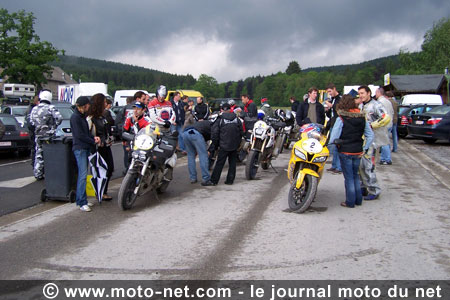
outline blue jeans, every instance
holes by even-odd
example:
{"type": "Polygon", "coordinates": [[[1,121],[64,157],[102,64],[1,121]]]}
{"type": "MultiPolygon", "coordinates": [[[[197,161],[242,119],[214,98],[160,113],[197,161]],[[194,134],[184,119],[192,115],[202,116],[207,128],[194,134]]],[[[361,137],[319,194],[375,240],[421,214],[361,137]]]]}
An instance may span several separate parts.
{"type": "Polygon", "coordinates": [[[78,168],[78,174],[76,194],[76,204],[80,207],[87,204],[86,184],[88,168],[88,157],[91,150],[84,149],[79,150],[74,150],[74,155],[76,159],[78,168]]]}
{"type": "Polygon", "coordinates": [[[354,207],[356,205],[362,205],[362,197],[359,173],[358,174],[361,158],[357,155],[350,155],[339,153],[339,156],[344,177],[345,181],[346,201],[346,205],[350,207],[354,207]]]}
{"type": "Polygon", "coordinates": [[[394,124],[390,131],[392,134],[393,145],[392,152],[397,152],[398,146],[398,139],[397,124],[394,124]]]}
{"type": "Polygon", "coordinates": [[[203,182],[210,181],[210,176],[208,168],[209,164],[208,154],[206,147],[206,143],[202,135],[196,130],[191,128],[186,130],[182,134],[183,138],[186,147],[188,160],[188,168],[191,182],[197,180],[196,162],[195,161],[196,156],[198,153],[203,182]]]}
{"type": "Polygon", "coordinates": [[[183,125],[182,125],[176,124],[178,125],[171,125],[171,130],[172,132],[177,131],[179,135],[178,136],[178,145],[180,150],[182,151],[186,151],[186,149],[182,134],[183,132],[183,125]]]}
{"type": "Polygon", "coordinates": [[[338,171],[342,171],[341,165],[338,153],[339,153],[337,148],[336,145],[331,145],[328,147],[330,151],[331,149],[331,153],[333,157],[332,162],[332,168],[338,170],[338,171]]]}
{"type": "MultiPolygon", "coordinates": [[[[392,162],[391,157],[391,152],[390,143],[387,145],[385,145],[380,147],[381,151],[380,158],[380,162],[383,161],[388,162],[392,162]]],[[[390,132],[392,131],[392,127],[387,130],[390,132]]]]}

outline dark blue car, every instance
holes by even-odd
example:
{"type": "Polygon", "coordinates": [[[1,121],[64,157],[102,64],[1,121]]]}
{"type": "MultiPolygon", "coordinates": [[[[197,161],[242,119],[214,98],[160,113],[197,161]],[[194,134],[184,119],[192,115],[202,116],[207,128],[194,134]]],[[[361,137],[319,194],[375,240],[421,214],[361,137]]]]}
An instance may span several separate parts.
{"type": "Polygon", "coordinates": [[[423,139],[427,143],[431,144],[439,140],[446,140],[450,141],[450,104],[438,106],[425,113],[412,116],[412,123],[408,127],[408,133],[414,137],[423,139]]]}

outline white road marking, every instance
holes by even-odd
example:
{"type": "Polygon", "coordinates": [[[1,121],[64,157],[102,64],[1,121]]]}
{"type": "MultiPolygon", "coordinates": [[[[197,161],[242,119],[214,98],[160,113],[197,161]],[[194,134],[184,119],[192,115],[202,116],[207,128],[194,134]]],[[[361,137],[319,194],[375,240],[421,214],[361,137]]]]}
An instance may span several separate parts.
{"type": "Polygon", "coordinates": [[[28,159],[26,160],[18,161],[4,164],[0,164],[0,167],[12,165],[21,163],[30,162],[31,160],[32,159],[28,159]]]}
{"type": "Polygon", "coordinates": [[[11,180],[5,181],[1,181],[0,183],[0,187],[5,188],[23,188],[23,187],[32,183],[36,181],[35,177],[33,176],[29,176],[31,177],[25,177],[11,180]]]}

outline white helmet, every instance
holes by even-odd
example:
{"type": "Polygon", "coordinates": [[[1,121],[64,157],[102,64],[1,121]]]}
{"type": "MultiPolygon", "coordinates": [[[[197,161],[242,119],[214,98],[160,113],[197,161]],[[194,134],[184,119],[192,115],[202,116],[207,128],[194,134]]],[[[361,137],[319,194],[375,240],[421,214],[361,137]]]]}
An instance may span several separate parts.
{"type": "Polygon", "coordinates": [[[48,101],[50,104],[52,100],[52,92],[48,90],[42,90],[39,94],[39,100],[42,101],[48,101]]]}

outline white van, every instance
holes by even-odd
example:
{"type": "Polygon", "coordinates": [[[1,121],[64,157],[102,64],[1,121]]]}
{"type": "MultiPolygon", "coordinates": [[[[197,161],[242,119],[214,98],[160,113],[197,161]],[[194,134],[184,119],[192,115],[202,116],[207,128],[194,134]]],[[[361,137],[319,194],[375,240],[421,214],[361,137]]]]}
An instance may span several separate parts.
{"type": "Polygon", "coordinates": [[[149,93],[145,90],[118,90],[115,92],[114,101],[114,106],[125,106],[127,97],[133,97],[136,92],[141,91],[145,93],[150,95],[150,97],[154,96],[156,94],[152,93],[149,93]]]}
{"type": "Polygon", "coordinates": [[[401,105],[416,105],[420,104],[437,105],[443,105],[443,101],[441,96],[436,94],[409,94],[402,97],[401,105]]]}

